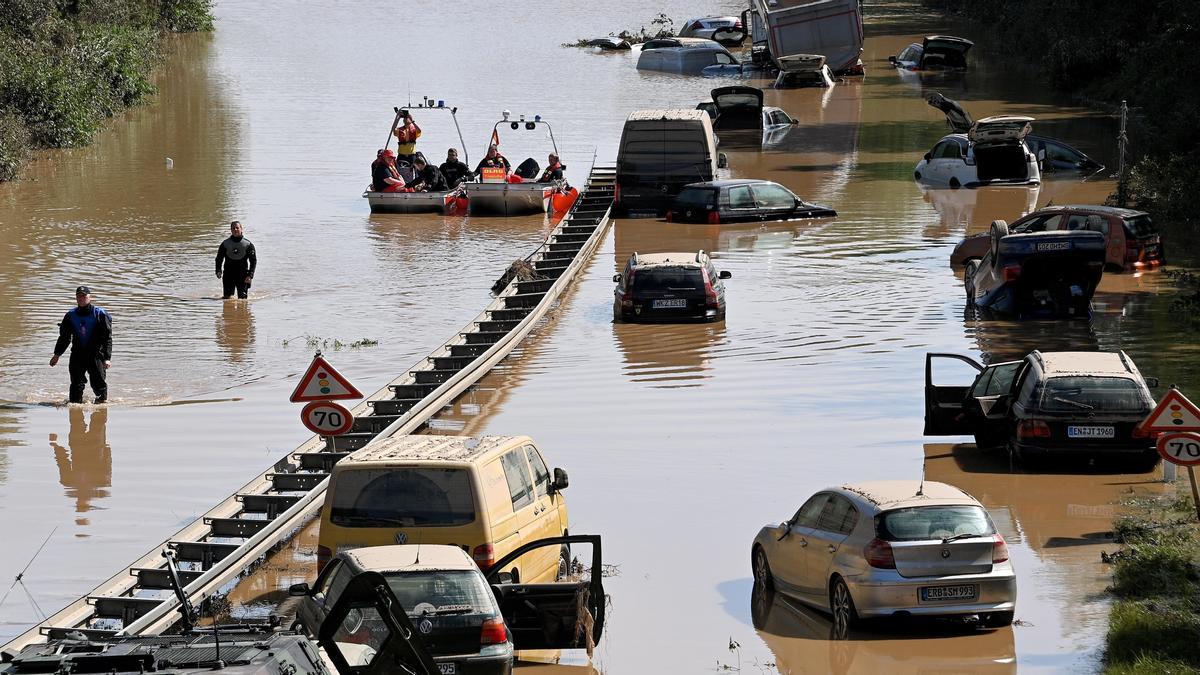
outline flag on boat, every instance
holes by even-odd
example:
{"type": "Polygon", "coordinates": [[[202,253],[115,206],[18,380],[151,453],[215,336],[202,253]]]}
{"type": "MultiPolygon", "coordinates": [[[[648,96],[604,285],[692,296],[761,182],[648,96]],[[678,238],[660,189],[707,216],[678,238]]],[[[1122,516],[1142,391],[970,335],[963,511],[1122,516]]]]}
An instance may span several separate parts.
{"type": "Polygon", "coordinates": [[[497,129],[494,128],[492,134],[490,144],[498,147],[500,141],[497,129]]]}

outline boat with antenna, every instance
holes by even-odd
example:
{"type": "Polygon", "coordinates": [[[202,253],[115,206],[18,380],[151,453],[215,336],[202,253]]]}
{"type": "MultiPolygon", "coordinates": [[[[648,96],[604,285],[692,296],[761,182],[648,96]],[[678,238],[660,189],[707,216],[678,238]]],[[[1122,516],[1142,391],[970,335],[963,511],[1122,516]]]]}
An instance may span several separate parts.
{"type": "MultiPolygon", "coordinates": [[[[374,190],[375,185],[369,185],[362,195],[368,201],[372,213],[435,213],[451,215],[466,213],[467,207],[465,190],[461,185],[444,191],[421,192],[403,189],[392,192],[374,190]]],[[[419,104],[393,108],[395,115],[384,149],[390,144],[400,120],[413,111],[436,111],[448,113],[460,140],[463,154],[463,161],[469,165],[469,158],[456,115],[458,108],[445,105],[445,101],[426,98],[419,104]]],[[[397,168],[406,182],[414,178],[414,169],[407,160],[397,160],[397,168]]]]}
{"type": "MultiPolygon", "coordinates": [[[[570,186],[563,178],[543,182],[539,180],[539,165],[531,156],[515,168],[491,168],[481,167],[475,182],[465,183],[469,211],[472,215],[481,214],[509,216],[551,212],[567,212],[578,196],[578,191],[570,186]]],[[[514,131],[522,130],[534,131],[544,127],[547,131],[554,155],[560,156],[551,125],[538,114],[528,120],[523,113],[514,121],[509,110],[503,110],[502,119],[495,123],[489,145],[499,145],[499,130],[503,125],[514,131]]]]}

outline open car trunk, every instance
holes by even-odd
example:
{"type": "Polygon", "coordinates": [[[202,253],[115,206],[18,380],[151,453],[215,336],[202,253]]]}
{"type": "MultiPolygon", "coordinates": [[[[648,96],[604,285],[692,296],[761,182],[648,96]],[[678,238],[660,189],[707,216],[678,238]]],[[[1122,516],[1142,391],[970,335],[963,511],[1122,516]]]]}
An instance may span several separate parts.
{"type": "Polygon", "coordinates": [[[1013,311],[1022,315],[1045,316],[1086,316],[1089,312],[1090,301],[1102,276],[1105,258],[1105,241],[1102,233],[1086,231],[1050,232],[1007,236],[1000,243],[999,265],[1001,269],[1018,268],[1006,274],[1006,278],[1016,277],[1009,282],[1012,289],[1013,311]]]}
{"type": "Polygon", "coordinates": [[[974,154],[977,167],[977,176],[980,183],[1000,181],[1022,182],[1030,179],[1025,147],[1019,142],[1006,142],[983,145],[977,145],[974,149],[974,154]]]}
{"type": "Polygon", "coordinates": [[[730,86],[713,89],[710,93],[717,110],[716,118],[713,123],[714,131],[751,131],[762,133],[763,91],[757,88],[744,86],[730,86]]]}
{"type": "Polygon", "coordinates": [[[923,39],[923,53],[921,67],[925,69],[935,69],[939,68],[952,69],[966,69],[966,54],[973,46],[973,42],[962,38],[947,36],[930,36],[923,39]]]}
{"type": "Polygon", "coordinates": [[[955,133],[968,133],[974,124],[973,118],[955,101],[946,97],[939,93],[935,92],[926,97],[926,102],[931,106],[943,112],[950,128],[955,133]]]}

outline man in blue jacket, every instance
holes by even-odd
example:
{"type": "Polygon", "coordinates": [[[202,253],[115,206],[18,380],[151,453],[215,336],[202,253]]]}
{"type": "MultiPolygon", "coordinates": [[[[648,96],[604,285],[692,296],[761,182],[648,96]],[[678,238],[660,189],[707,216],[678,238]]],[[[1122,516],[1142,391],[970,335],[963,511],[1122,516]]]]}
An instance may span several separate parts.
{"type": "Polygon", "coordinates": [[[59,326],[60,332],[49,366],[55,366],[70,344],[71,350],[68,368],[71,380],[69,398],[70,403],[82,403],[84,390],[90,376],[90,383],[95,396],[95,404],[105,403],[107,398],[106,370],[111,366],[112,337],[111,332],[111,317],[105,310],[92,304],[91,292],[89,286],[79,286],[76,291],[77,307],[67,312],[59,326]]]}

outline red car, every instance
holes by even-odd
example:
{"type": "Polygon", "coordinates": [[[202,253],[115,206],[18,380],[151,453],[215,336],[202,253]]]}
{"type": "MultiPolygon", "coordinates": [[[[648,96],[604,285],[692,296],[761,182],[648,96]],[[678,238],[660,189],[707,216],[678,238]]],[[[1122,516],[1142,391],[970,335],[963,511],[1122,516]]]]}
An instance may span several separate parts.
{"type": "MultiPolygon", "coordinates": [[[[1106,238],[1106,268],[1123,271],[1161,265],[1166,262],[1161,234],[1155,228],[1148,213],[1123,208],[1085,205],[1049,206],[1020,218],[1008,227],[1011,234],[1056,231],[1089,230],[1101,232],[1106,238]]],[[[951,255],[951,265],[964,265],[972,259],[981,259],[989,249],[991,239],[988,231],[966,237],[955,248],[951,255]]]]}

